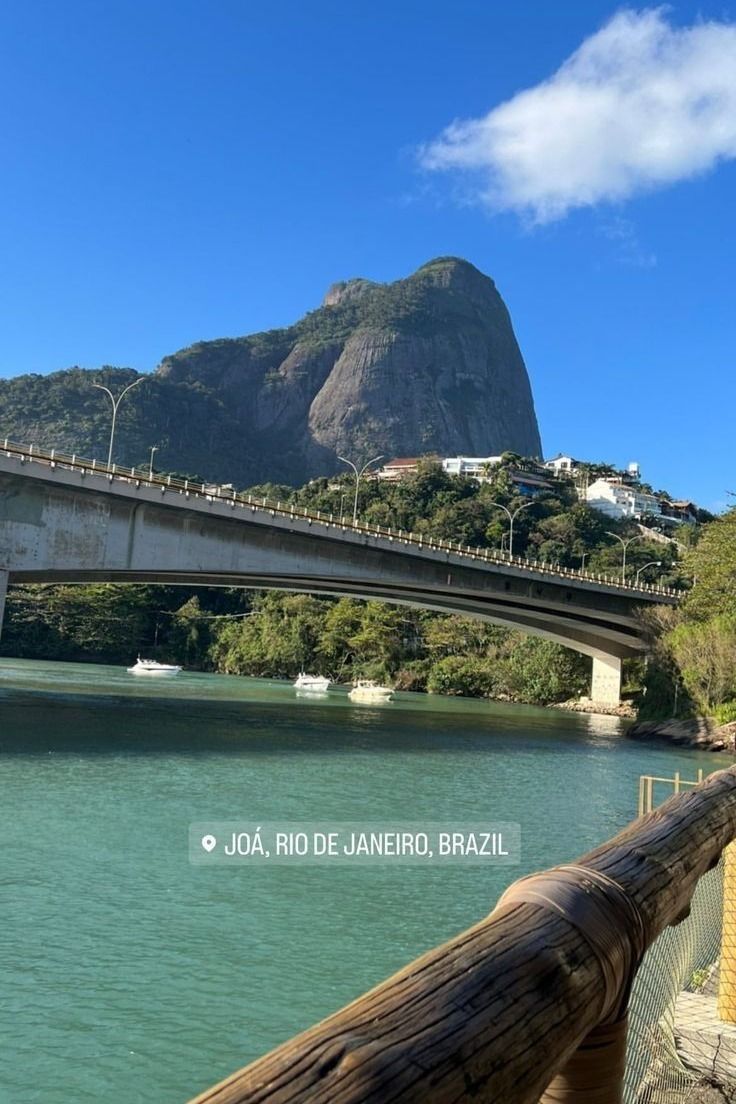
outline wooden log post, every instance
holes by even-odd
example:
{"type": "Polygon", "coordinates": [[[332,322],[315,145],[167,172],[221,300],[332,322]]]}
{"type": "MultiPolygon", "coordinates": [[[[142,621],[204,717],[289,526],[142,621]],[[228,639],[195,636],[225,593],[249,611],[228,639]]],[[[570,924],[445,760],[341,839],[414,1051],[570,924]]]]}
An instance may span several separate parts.
{"type": "Polygon", "coordinates": [[[723,848],[736,836],[736,767],[715,774],[691,791],[673,798],[573,864],[513,883],[488,918],[419,959],[342,1010],[196,1097],[190,1104],[522,1104],[558,1101],[606,1104],[620,1099],[627,994],[641,954],[664,928],[684,918],[699,877],[716,864],[723,848]],[[590,1057],[606,1041],[604,1060],[590,1057]]]}
{"type": "Polygon", "coordinates": [[[718,986],[718,1014],[721,1019],[730,1023],[736,1023],[736,842],[725,848],[724,858],[723,912],[722,923],[721,953],[718,986]]]}

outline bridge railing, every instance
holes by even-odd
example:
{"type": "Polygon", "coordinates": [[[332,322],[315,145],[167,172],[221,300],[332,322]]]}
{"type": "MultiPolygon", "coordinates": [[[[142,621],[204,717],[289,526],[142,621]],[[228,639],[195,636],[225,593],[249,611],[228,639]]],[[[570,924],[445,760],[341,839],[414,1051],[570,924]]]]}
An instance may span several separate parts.
{"type": "Polygon", "coordinates": [[[111,482],[116,480],[161,488],[162,492],[174,491],[182,495],[212,501],[219,501],[280,517],[304,520],[308,523],[337,528],[394,544],[412,545],[419,550],[455,556],[468,560],[513,568],[563,579],[573,579],[612,589],[666,598],[678,597],[682,593],[674,588],[620,580],[609,575],[562,567],[545,561],[500,553],[491,549],[471,546],[426,534],[377,525],[369,525],[341,515],[307,510],[295,505],[236,491],[231,487],[156,475],[144,467],[132,468],[62,453],[54,449],[46,450],[34,445],[23,445],[4,439],[1,450],[9,457],[15,456],[26,462],[32,462],[107,478],[111,482]]]}
{"type": "Polygon", "coordinates": [[[530,1104],[572,1101],[620,1104],[624,1077],[629,993],[644,952],[664,929],[686,918],[698,879],[718,862],[721,853],[736,835],[736,766],[712,775],[686,794],[679,794],[576,862],[524,878],[509,887],[486,919],[419,959],[342,1010],[196,1097],[190,1104],[473,1104],[479,1101],[530,1104]]]}

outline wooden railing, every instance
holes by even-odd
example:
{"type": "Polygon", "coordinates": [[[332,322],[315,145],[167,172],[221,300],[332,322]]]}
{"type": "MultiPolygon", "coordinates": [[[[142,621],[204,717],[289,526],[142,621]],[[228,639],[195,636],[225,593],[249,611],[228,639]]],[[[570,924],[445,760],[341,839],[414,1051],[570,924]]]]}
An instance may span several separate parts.
{"type": "Polygon", "coordinates": [[[35,445],[24,445],[12,442],[6,438],[0,446],[0,450],[10,457],[17,457],[23,462],[33,462],[80,472],[86,476],[103,476],[110,482],[117,480],[140,485],[159,487],[163,493],[174,492],[184,496],[225,503],[290,519],[298,519],[396,544],[411,545],[420,551],[458,557],[468,560],[532,572],[562,580],[576,579],[602,589],[632,592],[654,600],[671,601],[682,596],[682,592],[674,588],[619,580],[609,575],[562,567],[540,560],[505,554],[491,549],[471,546],[426,534],[395,528],[357,522],[346,516],[303,509],[295,505],[235,491],[232,487],[197,482],[153,474],[146,468],[130,468],[62,453],[54,449],[44,450],[35,445]]]}
{"type": "Polygon", "coordinates": [[[715,866],[724,847],[736,836],[736,770],[735,766],[674,797],[577,862],[514,883],[485,920],[420,959],[334,1015],[196,1097],[193,1104],[533,1104],[575,1100],[611,1104],[621,1100],[629,989],[643,953],[664,928],[685,918],[698,878],[715,866]]]}
{"type": "Polygon", "coordinates": [[[676,795],[703,782],[704,774],[703,768],[698,768],[696,781],[682,778],[680,772],[675,772],[674,777],[664,777],[649,775],[641,775],[639,781],[638,812],[640,816],[653,811],[656,806],[655,795],[655,785],[665,785],[676,795]]]}

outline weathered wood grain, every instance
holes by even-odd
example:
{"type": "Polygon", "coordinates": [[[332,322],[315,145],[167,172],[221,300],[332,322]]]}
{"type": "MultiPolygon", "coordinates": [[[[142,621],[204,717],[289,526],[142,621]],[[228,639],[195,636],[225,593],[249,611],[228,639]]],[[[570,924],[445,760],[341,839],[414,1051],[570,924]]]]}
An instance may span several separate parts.
{"type": "MultiPolygon", "coordinates": [[[[535,903],[502,903],[489,917],[423,957],[334,1015],[197,1096],[191,1104],[475,1104],[536,1104],[547,1085],[602,1017],[607,1001],[602,967],[589,942],[567,918],[535,903]]],[[[736,836],[736,769],[715,774],[687,794],[676,796],[576,863],[612,878],[637,906],[644,925],[644,940],[647,947],[665,927],[685,916],[697,879],[717,862],[723,848],[736,836]]],[[[621,931],[622,940],[633,939],[634,932],[621,931]]]]}

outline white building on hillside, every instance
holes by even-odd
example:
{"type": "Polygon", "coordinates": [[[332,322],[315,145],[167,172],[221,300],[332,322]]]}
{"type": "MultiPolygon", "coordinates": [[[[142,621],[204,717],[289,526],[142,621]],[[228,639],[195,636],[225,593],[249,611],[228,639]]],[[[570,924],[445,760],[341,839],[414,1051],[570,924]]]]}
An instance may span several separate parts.
{"type": "Polygon", "coordinates": [[[386,462],[380,470],[367,473],[368,477],[390,482],[398,482],[407,477],[416,474],[418,470],[421,458],[415,457],[409,458],[396,458],[386,462]]]}
{"type": "Polygon", "coordinates": [[[578,468],[580,461],[568,455],[558,454],[557,456],[544,462],[544,467],[550,471],[557,475],[564,474],[573,474],[578,468]]]}
{"type": "MultiPolygon", "coordinates": [[[[585,466],[583,462],[567,454],[560,454],[544,462],[544,468],[556,475],[567,475],[574,476],[585,466]]],[[[625,470],[619,470],[618,475],[623,481],[636,482],[642,478],[639,462],[631,461],[625,470]]],[[[611,474],[616,469],[610,468],[611,474]]]]}
{"type": "Polygon", "coordinates": [[[501,462],[501,455],[485,457],[467,457],[461,456],[442,459],[442,468],[449,474],[462,475],[475,478],[482,482],[488,478],[487,473],[489,468],[496,466],[501,462]]]}
{"type": "Polygon", "coordinates": [[[585,496],[588,505],[597,509],[608,516],[616,519],[631,518],[639,518],[645,515],[659,516],[661,512],[659,500],[653,495],[645,492],[635,486],[627,485],[619,481],[608,479],[598,479],[587,487],[585,496]]]}

